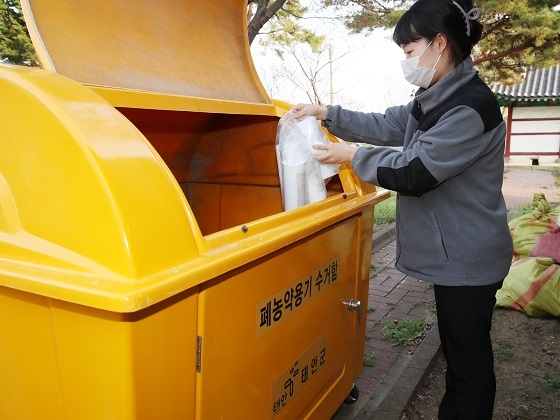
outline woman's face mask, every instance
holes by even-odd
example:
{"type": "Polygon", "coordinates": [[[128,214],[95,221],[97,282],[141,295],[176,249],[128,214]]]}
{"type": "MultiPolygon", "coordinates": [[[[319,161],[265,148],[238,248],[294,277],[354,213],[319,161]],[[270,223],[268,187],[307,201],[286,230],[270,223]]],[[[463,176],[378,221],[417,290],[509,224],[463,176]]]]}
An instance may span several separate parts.
{"type": "Polygon", "coordinates": [[[428,88],[434,76],[436,67],[442,55],[441,53],[432,69],[421,67],[419,64],[419,60],[435,39],[435,37],[422,52],[420,55],[401,61],[404,78],[411,84],[424,88],[428,88]]]}

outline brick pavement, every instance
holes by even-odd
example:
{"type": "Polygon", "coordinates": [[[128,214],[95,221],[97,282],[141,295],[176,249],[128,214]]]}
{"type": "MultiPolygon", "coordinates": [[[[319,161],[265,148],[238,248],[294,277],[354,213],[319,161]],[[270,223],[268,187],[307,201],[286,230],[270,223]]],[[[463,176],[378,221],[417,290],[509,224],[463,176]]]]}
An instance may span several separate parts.
{"type": "Polygon", "coordinates": [[[533,198],[533,193],[544,193],[548,201],[552,203],[560,203],[560,195],[558,189],[554,184],[555,178],[550,172],[542,169],[516,168],[512,167],[511,169],[507,168],[504,174],[504,182],[502,190],[505,198],[508,210],[511,210],[521,204],[531,203],[533,198]]]}
{"type": "MultiPolygon", "coordinates": [[[[389,244],[378,249],[375,234],[373,241],[374,249],[371,261],[373,265],[370,275],[369,295],[365,349],[366,356],[373,356],[374,365],[364,367],[356,381],[361,396],[354,405],[342,405],[331,420],[362,419],[398,419],[398,415],[415,391],[421,384],[424,374],[439,352],[439,340],[435,318],[433,289],[424,283],[403,274],[395,269],[395,258],[396,244],[393,237],[382,239],[389,244]],[[403,347],[394,345],[394,340],[383,337],[382,328],[385,322],[401,321],[406,318],[422,319],[433,326],[423,343],[417,349],[413,346],[403,347]],[[393,378],[389,376],[401,376],[393,378]]],[[[559,186],[555,186],[555,178],[551,173],[537,168],[506,168],[504,175],[503,192],[508,210],[512,210],[519,204],[531,203],[534,192],[543,192],[550,202],[560,202],[559,186]]]]}
{"type": "Polygon", "coordinates": [[[405,275],[395,269],[395,252],[396,244],[394,240],[387,245],[372,254],[372,260],[373,268],[370,273],[369,299],[366,329],[365,356],[373,356],[374,366],[365,366],[356,381],[361,396],[355,404],[342,406],[333,418],[337,420],[357,418],[364,412],[370,395],[399,357],[410,358],[416,346],[396,346],[393,339],[385,338],[382,333],[383,325],[387,322],[397,322],[406,319],[424,319],[429,324],[433,324],[435,320],[433,288],[427,287],[426,283],[405,275]]]}

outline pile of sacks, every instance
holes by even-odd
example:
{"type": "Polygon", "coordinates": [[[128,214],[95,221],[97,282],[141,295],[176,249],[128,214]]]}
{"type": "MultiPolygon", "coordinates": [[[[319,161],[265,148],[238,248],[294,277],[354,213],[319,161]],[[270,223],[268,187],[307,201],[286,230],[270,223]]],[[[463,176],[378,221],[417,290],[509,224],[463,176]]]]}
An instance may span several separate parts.
{"type": "Polygon", "coordinates": [[[512,220],[509,224],[512,235],[514,247],[513,263],[501,289],[496,294],[497,306],[506,307],[522,311],[530,315],[539,316],[553,316],[560,317],[560,229],[559,225],[560,207],[551,208],[544,194],[538,193],[533,197],[532,212],[512,220]]]}

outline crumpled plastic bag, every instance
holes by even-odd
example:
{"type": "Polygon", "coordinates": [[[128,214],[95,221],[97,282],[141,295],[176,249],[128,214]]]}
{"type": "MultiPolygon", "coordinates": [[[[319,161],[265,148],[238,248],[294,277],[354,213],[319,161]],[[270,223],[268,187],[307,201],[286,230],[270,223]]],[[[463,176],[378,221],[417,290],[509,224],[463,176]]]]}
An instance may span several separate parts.
{"type": "Polygon", "coordinates": [[[328,140],[314,117],[304,117],[298,120],[294,119],[295,111],[290,111],[279,120],[276,142],[276,150],[284,210],[286,211],[324,199],[327,195],[325,184],[334,175],[338,173],[338,164],[320,164],[313,156],[325,152],[311,148],[315,144],[328,144],[328,140]]]}

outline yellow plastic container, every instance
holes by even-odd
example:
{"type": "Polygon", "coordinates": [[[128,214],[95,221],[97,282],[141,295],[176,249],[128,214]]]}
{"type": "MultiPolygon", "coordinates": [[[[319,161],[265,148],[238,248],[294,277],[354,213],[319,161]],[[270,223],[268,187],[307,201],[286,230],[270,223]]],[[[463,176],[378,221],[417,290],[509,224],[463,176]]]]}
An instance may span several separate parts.
{"type": "Polygon", "coordinates": [[[25,17],[44,69],[0,65],[0,121],[3,145],[0,160],[0,419],[166,419],[329,418],[348,394],[362,366],[365,334],[366,307],[374,205],[389,195],[359,181],[347,165],[329,182],[326,200],[283,213],[275,153],[276,123],[290,106],[269,100],[256,75],[248,48],[244,0],[192,2],[134,0],[115,2],[102,1],[22,0],[25,17]]]}

